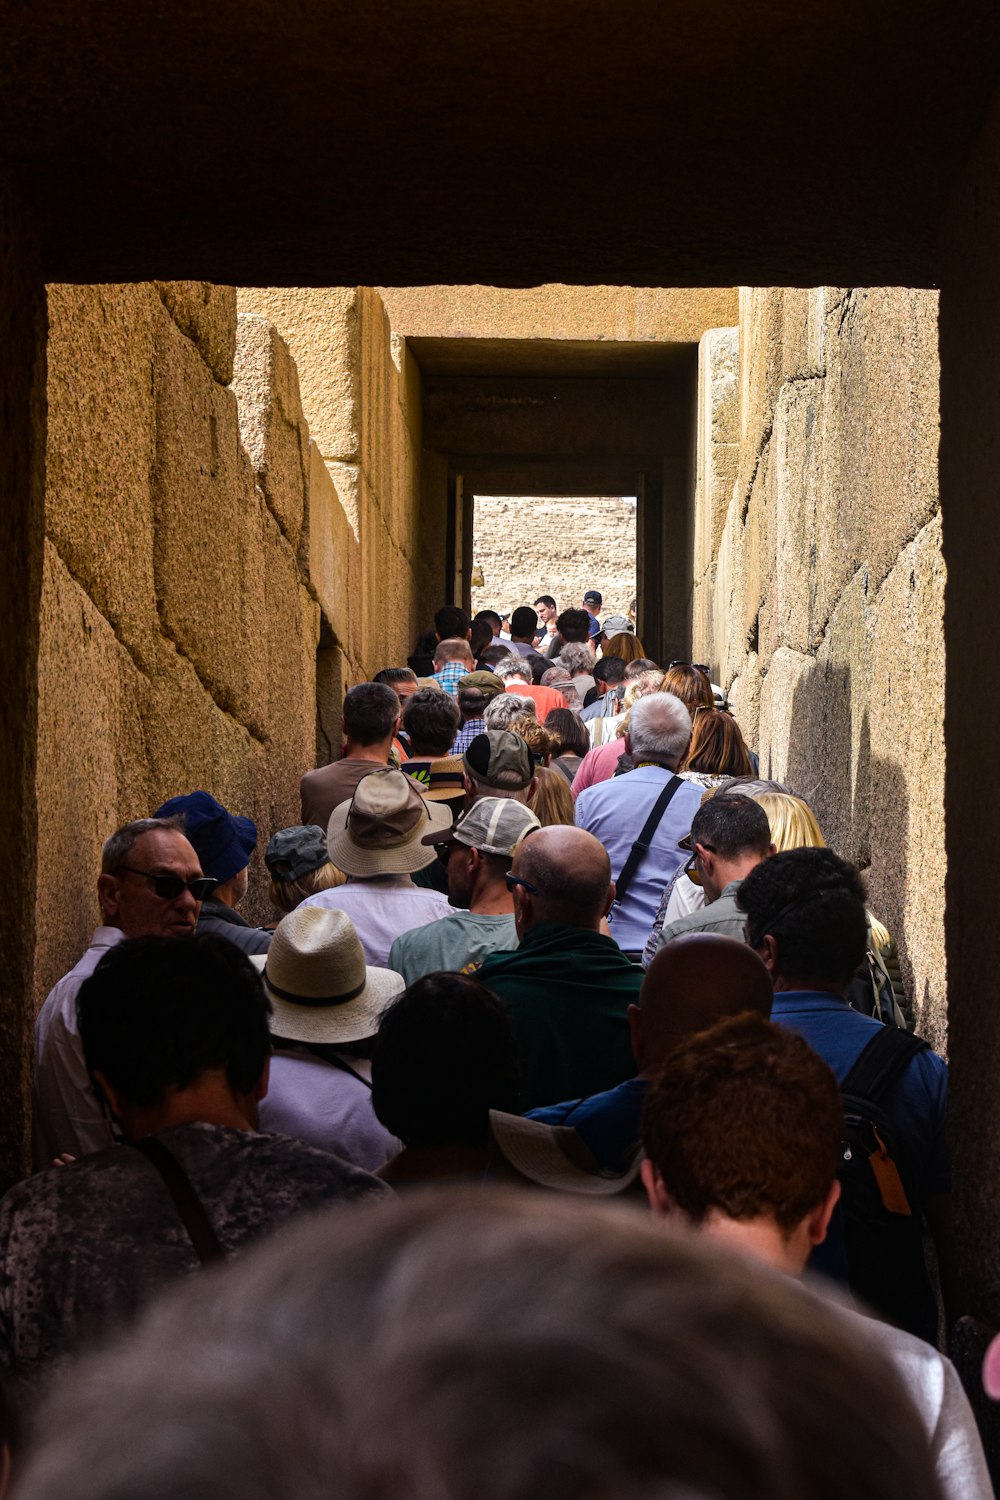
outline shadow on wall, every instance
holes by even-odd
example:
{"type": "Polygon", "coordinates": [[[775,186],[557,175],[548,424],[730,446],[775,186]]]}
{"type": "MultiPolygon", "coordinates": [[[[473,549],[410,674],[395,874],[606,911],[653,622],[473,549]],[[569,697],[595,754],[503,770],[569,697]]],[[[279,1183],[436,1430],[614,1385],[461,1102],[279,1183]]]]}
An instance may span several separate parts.
{"type": "Polygon", "coordinates": [[[946,1020],[942,1004],[943,976],[914,969],[914,956],[925,953],[931,934],[918,930],[924,914],[910,867],[910,796],[903,768],[892,759],[873,755],[868,705],[858,708],[849,665],[824,663],[801,675],[793,692],[786,762],[775,764],[768,754],[763,773],[785,781],[814,808],[828,846],[860,867],[868,888],[869,907],[896,940],[906,990],[912,998],[919,1031],[940,1051],[946,1042],[946,1020]]]}

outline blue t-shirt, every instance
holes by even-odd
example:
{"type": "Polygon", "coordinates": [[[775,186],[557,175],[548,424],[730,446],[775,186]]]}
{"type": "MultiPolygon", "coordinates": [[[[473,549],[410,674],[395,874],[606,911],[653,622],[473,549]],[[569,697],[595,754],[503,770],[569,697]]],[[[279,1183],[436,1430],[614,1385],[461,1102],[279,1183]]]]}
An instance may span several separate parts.
{"type": "MultiPolygon", "coordinates": [[[[947,1064],[935,1053],[925,1048],[912,1058],[885,1101],[884,1109],[907,1149],[922,1201],[950,1191],[950,1169],[945,1131],[947,1084],[947,1064]]],[[[771,1019],[798,1032],[830,1066],[841,1084],[871,1037],[881,1030],[881,1023],[850,1008],[846,1002],[827,992],[800,991],[775,993],[771,1019]]]]}
{"type": "Polygon", "coordinates": [[[642,1076],[628,1080],[610,1090],[586,1097],[528,1111],[526,1117],[546,1124],[570,1126],[576,1130],[603,1170],[617,1171],[623,1168],[626,1158],[639,1142],[641,1114],[648,1082],[642,1076]]]}

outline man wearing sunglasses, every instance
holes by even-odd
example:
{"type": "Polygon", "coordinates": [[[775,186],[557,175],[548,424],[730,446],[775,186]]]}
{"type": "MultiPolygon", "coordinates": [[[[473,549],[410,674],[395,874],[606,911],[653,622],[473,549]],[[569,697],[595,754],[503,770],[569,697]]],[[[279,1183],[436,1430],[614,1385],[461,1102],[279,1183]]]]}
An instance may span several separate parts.
{"type": "Polygon", "coordinates": [[[758,803],[741,794],[717,794],[701,805],[693,818],[690,833],[678,843],[680,848],[691,851],[684,873],[704,888],[706,903],[703,907],[664,926],[660,935],[660,947],[692,933],[711,933],[744,941],[745,913],[737,906],[737,892],[744,877],[774,851],[767,814],[758,803]]]}
{"type": "Polygon", "coordinates": [[[102,918],[84,955],[48,994],[35,1023],[36,1069],[33,1092],[33,1156],[35,1169],[46,1169],[59,1154],[81,1156],[113,1144],[112,1125],[90,1082],[82,1052],[77,1025],[76,1002],[79,989],[107,951],[125,938],[156,936],[184,938],[194,934],[202,903],[217,882],[204,876],[199,859],[176,819],[139,819],[118,829],[105,843],[97,886],[102,918]]]}

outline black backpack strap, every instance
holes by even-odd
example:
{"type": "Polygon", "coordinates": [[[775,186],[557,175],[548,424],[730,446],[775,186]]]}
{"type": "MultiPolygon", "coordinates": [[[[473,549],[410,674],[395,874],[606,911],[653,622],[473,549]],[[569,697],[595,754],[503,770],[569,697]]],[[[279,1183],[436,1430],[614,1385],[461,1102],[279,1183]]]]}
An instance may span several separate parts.
{"type": "Polygon", "coordinates": [[[673,775],[664,787],[654,803],[647,819],[634,843],[616,882],[615,904],[619,905],[623,902],[638,867],[649,848],[654,834],[674,795],[683,783],[680,777],[673,775]]]}
{"type": "Polygon", "coordinates": [[[160,1176],[173,1202],[188,1234],[200,1262],[206,1264],[225,1259],[225,1253],[204,1207],[183,1167],[171,1151],[157,1137],[146,1137],[131,1144],[148,1159],[160,1176]]]}
{"type": "Polygon", "coordinates": [[[880,1104],[915,1055],[929,1046],[926,1041],[902,1029],[886,1026],[881,1028],[863,1049],[841,1084],[843,1094],[865,1099],[876,1105],[880,1104]]]}

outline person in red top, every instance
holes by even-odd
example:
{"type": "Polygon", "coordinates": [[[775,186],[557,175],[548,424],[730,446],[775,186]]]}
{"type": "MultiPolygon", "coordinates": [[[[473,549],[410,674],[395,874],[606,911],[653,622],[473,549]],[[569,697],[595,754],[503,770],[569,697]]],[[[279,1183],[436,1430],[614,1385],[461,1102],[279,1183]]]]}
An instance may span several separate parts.
{"type": "Polygon", "coordinates": [[[555,708],[568,708],[565,695],[555,689],[533,683],[531,667],[527,658],[513,656],[498,663],[495,668],[496,675],[504,682],[505,690],[530,698],[535,702],[537,715],[540,722],[555,708]]]}

